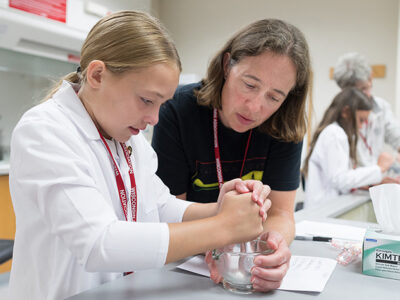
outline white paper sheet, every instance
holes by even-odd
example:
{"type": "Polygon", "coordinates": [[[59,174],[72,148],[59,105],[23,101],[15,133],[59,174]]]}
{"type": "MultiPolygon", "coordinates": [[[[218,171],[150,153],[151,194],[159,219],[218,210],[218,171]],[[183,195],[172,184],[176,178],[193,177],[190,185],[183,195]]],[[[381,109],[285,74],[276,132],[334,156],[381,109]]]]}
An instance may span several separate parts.
{"type": "Polygon", "coordinates": [[[352,226],[336,224],[332,223],[328,223],[309,221],[305,220],[298,223],[296,223],[296,236],[319,236],[358,241],[363,241],[366,229],[352,226]]]}
{"type": "Polygon", "coordinates": [[[180,265],[176,267],[193,273],[194,273],[202,275],[208,277],[210,277],[209,269],[206,263],[205,262],[205,256],[203,255],[197,255],[188,260],[180,265]]]}
{"type": "Polygon", "coordinates": [[[290,267],[279,289],[283,290],[296,291],[322,292],[327,282],[334,270],[337,263],[335,259],[317,257],[301,256],[292,256],[290,263],[290,267]]]}
{"type": "MultiPolygon", "coordinates": [[[[289,269],[279,289],[283,290],[294,291],[322,292],[328,280],[335,268],[336,264],[335,260],[327,258],[303,256],[292,256],[289,269]]],[[[210,276],[208,267],[204,260],[204,256],[199,255],[192,258],[177,267],[181,269],[208,277],[210,276]]]]}

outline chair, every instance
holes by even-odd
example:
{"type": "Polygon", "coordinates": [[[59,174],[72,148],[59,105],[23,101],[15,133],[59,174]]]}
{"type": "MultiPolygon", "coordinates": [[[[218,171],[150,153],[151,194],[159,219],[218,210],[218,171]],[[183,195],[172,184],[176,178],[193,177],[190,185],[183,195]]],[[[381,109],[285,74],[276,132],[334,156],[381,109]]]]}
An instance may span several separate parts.
{"type": "Polygon", "coordinates": [[[12,240],[0,239],[0,264],[6,262],[11,259],[13,254],[13,250],[14,240],[12,240]]]}
{"type": "MultiPolygon", "coordinates": [[[[302,191],[305,192],[305,177],[303,173],[301,171],[300,176],[301,176],[300,178],[302,191]]],[[[304,201],[300,201],[296,203],[295,208],[295,212],[303,209],[304,207],[304,201]]]]}
{"type": "Polygon", "coordinates": [[[304,207],[304,202],[297,202],[295,206],[295,212],[303,209],[304,207]]]}

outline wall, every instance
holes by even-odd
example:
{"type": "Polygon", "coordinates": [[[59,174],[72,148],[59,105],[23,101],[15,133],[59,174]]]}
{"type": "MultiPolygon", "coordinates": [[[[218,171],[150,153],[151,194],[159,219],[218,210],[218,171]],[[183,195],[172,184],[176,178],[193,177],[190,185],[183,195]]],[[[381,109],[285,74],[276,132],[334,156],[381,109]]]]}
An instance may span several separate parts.
{"type": "Polygon", "coordinates": [[[374,80],[374,93],[387,99],[396,112],[396,82],[398,26],[398,0],[340,0],[332,1],[310,0],[282,0],[278,1],[266,0],[254,0],[250,1],[234,0],[205,0],[201,1],[193,0],[169,0],[160,2],[160,18],[170,31],[176,43],[182,59],[184,73],[195,73],[202,77],[205,73],[207,64],[215,52],[219,49],[232,33],[244,25],[261,18],[278,18],[283,19],[299,27],[304,33],[309,43],[315,76],[313,97],[316,119],[319,120],[323,112],[339,89],[333,81],[329,79],[329,68],[333,67],[338,57],[343,53],[350,51],[357,51],[366,55],[371,64],[385,64],[387,68],[386,78],[374,80]]]}
{"type": "Polygon", "coordinates": [[[157,15],[157,7],[153,8],[151,0],[117,0],[113,1],[105,0],[68,0],[67,5],[67,22],[70,27],[76,28],[82,30],[89,31],[92,26],[98,21],[101,16],[92,14],[86,11],[85,10],[85,3],[88,2],[96,4],[102,6],[110,12],[114,12],[122,10],[140,10],[157,15]]]}
{"type": "MultiPolygon", "coordinates": [[[[400,59],[397,59],[396,78],[396,82],[395,80],[396,86],[396,102],[395,111],[397,116],[400,116],[400,69],[400,59]]],[[[397,44],[400,40],[400,5],[398,5],[398,9],[397,30],[397,44]]],[[[400,58],[400,47],[397,47],[397,58],[400,58]]]]}
{"type": "MultiPolygon", "coordinates": [[[[76,70],[76,64],[63,62],[56,60],[48,59],[34,55],[22,54],[18,52],[0,49],[0,87],[3,92],[0,98],[0,160],[8,160],[9,145],[12,131],[17,122],[25,111],[37,103],[46,93],[46,92],[53,83],[66,74],[76,70]]],[[[49,23],[49,32],[54,31],[56,26],[58,32],[65,33],[58,28],[67,26],[80,31],[69,30],[68,34],[76,33],[77,36],[81,37],[82,42],[85,35],[100,17],[89,13],[85,10],[85,3],[89,2],[102,5],[111,12],[130,9],[136,9],[150,12],[154,11],[151,0],[120,0],[116,1],[94,0],[87,1],[81,0],[69,0],[67,3],[67,20],[66,25],[62,23],[32,14],[17,10],[8,8],[8,0],[0,0],[0,8],[2,13],[7,9],[20,15],[24,15],[29,19],[35,22],[39,21],[41,25],[49,23]]],[[[2,38],[7,28],[7,23],[3,25],[0,38],[2,38]]],[[[80,42],[74,49],[79,54],[80,42]]],[[[42,31],[40,35],[46,35],[42,31]]],[[[11,47],[10,43],[6,45],[11,47]]],[[[34,32],[38,35],[37,31],[34,32]]]]}

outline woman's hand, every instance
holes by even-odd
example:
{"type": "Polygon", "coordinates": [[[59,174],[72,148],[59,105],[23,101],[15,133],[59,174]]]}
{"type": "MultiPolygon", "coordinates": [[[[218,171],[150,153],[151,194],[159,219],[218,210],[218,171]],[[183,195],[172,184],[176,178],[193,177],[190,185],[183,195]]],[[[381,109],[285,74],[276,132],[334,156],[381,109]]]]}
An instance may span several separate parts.
{"type": "MultiPolygon", "coordinates": [[[[254,260],[254,266],[251,271],[252,275],[251,280],[253,284],[253,288],[257,291],[262,292],[267,292],[279,288],[283,279],[289,268],[291,253],[286,242],[278,232],[274,232],[270,232],[260,235],[260,239],[265,240],[271,249],[275,249],[274,253],[267,255],[259,255],[254,260]]],[[[219,273],[217,269],[215,260],[212,257],[212,252],[207,250],[205,260],[209,268],[210,274],[210,278],[216,283],[220,283],[223,278],[219,273]]]]}
{"type": "Polygon", "coordinates": [[[382,173],[386,172],[391,166],[394,162],[394,160],[393,156],[389,153],[385,152],[383,152],[379,155],[377,164],[381,169],[382,173]]]}
{"type": "Polygon", "coordinates": [[[392,177],[386,176],[386,178],[385,176],[380,184],[394,183],[399,184],[400,184],[400,176],[392,177]]]}
{"type": "Polygon", "coordinates": [[[210,275],[211,280],[213,280],[213,282],[217,284],[221,282],[223,278],[220,274],[217,269],[216,262],[212,257],[212,250],[211,252],[210,250],[206,252],[205,257],[205,261],[207,264],[209,269],[210,275]]]}
{"type": "Polygon", "coordinates": [[[254,266],[251,271],[252,275],[251,280],[253,284],[253,287],[256,291],[265,292],[279,288],[283,279],[289,268],[291,253],[285,240],[280,233],[272,231],[261,235],[259,239],[265,240],[270,248],[275,250],[273,254],[257,256],[254,260],[254,266]]]}

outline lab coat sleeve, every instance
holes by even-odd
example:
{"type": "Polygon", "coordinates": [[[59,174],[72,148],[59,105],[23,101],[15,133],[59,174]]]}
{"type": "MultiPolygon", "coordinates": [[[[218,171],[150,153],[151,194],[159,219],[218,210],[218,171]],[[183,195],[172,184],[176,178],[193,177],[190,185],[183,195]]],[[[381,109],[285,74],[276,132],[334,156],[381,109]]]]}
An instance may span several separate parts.
{"type": "Polygon", "coordinates": [[[101,270],[108,271],[113,268],[117,271],[125,271],[140,270],[158,267],[162,267],[165,263],[168,252],[169,244],[169,228],[167,223],[177,223],[181,222],[186,208],[193,203],[181,200],[170,194],[169,190],[155,174],[154,174],[148,182],[152,187],[151,191],[152,199],[145,200],[156,201],[161,223],[144,223],[116,222],[110,225],[97,241],[88,260],[87,266],[87,270],[96,271],[101,270]],[[127,260],[128,257],[136,257],[137,259],[133,259],[127,260]]]}
{"type": "Polygon", "coordinates": [[[194,203],[189,201],[179,199],[172,195],[170,193],[168,188],[155,173],[153,177],[153,182],[157,185],[158,191],[158,203],[160,219],[161,222],[172,223],[182,222],[184,214],[188,206],[194,203]]]}
{"type": "Polygon", "coordinates": [[[365,167],[361,167],[354,169],[350,168],[349,144],[348,143],[347,137],[343,130],[331,130],[328,132],[322,132],[320,136],[320,151],[325,154],[322,157],[323,161],[320,164],[322,167],[323,172],[327,178],[328,182],[342,193],[349,193],[351,189],[381,182],[382,178],[382,174],[379,167],[376,165],[365,167]]]}
{"type": "Polygon", "coordinates": [[[125,272],[142,270],[161,267],[165,264],[169,242],[169,231],[167,223],[152,223],[116,221],[108,225],[95,243],[85,266],[86,270],[92,272],[125,272]]]}
{"type": "Polygon", "coordinates": [[[92,164],[96,163],[85,156],[85,142],[77,141],[77,136],[72,134],[69,129],[58,123],[26,118],[24,122],[20,122],[14,132],[11,146],[13,150],[12,166],[13,188],[19,190],[23,196],[13,200],[18,205],[29,205],[36,208],[32,213],[38,213],[46,224],[54,238],[60,238],[80,264],[90,271],[122,272],[162,266],[165,260],[169,236],[167,224],[157,223],[135,223],[119,221],[112,207],[99,190],[97,184],[94,180],[92,164]],[[101,254],[91,258],[93,253],[101,254]]]}
{"type": "Polygon", "coordinates": [[[399,150],[400,146],[400,126],[399,122],[395,119],[390,106],[386,101],[382,101],[381,106],[382,104],[382,109],[384,113],[384,124],[385,142],[389,144],[397,151],[399,150]]]}

